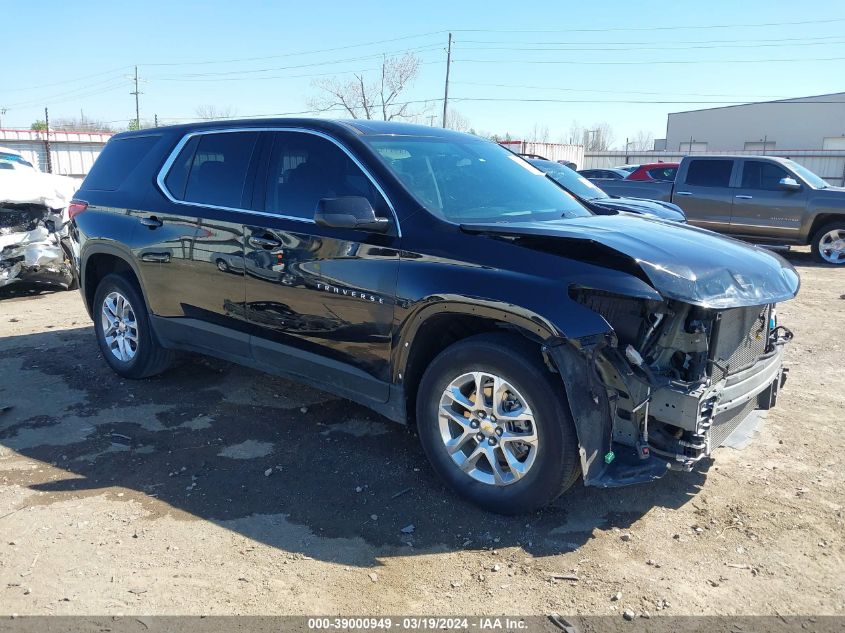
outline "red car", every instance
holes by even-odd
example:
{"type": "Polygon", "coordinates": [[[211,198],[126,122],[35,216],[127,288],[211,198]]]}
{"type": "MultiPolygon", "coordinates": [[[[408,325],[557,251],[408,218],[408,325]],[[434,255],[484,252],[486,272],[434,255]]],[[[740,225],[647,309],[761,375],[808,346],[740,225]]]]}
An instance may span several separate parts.
{"type": "Polygon", "coordinates": [[[622,168],[632,172],[624,179],[628,180],[645,181],[674,181],[679,164],[680,163],[660,162],[637,165],[627,165],[622,168]]]}

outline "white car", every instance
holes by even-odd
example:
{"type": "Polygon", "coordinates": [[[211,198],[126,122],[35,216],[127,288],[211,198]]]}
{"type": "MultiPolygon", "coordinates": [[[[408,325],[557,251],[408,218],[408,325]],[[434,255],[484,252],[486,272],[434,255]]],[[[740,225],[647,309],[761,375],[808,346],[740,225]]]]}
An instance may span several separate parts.
{"type": "Polygon", "coordinates": [[[25,159],[21,153],[10,148],[0,147],[0,170],[38,171],[38,168],[29,161],[25,159]]]}
{"type": "Polygon", "coordinates": [[[73,259],[72,244],[68,238],[68,205],[79,184],[78,179],[42,173],[17,153],[11,154],[0,147],[0,287],[22,282],[74,289],[77,284],[72,263],[73,259]]]}

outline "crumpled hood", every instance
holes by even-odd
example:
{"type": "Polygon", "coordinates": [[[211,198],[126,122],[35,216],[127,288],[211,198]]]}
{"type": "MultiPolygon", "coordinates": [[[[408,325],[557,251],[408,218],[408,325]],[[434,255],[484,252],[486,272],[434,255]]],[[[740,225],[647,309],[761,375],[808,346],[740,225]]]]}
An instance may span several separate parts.
{"type": "Polygon", "coordinates": [[[13,170],[0,170],[0,203],[29,204],[37,204],[46,206],[52,209],[62,209],[68,206],[75,192],[79,187],[80,183],[78,179],[33,171],[13,170]]]}
{"type": "Polygon", "coordinates": [[[591,202],[595,205],[614,210],[631,212],[655,216],[661,219],[682,222],[686,222],[686,217],[682,210],[675,204],[638,198],[622,197],[612,197],[593,200],[591,202]]]}
{"type": "MultiPolygon", "coordinates": [[[[477,224],[461,224],[465,232],[560,240],[560,255],[568,258],[566,244],[573,241],[599,244],[628,257],[639,267],[656,291],[666,298],[715,309],[761,305],[788,300],[796,296],[800,283],[796,270],[781,257],[767,250],[691,226],[640,217],[622,215],[596,216],[544,222],[477,224]]],[[[601,252],[598,248],[590,263],[601,264],[601,252]]]]}

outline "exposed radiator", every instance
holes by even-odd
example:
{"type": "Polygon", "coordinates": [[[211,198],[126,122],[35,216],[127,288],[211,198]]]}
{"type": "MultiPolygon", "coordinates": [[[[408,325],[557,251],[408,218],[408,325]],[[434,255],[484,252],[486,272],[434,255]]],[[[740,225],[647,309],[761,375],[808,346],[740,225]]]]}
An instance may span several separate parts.
{"type": "Polygon", "coordinates": [[[770,305],[745,308],[737,308],[724,311],[714,333],[715,343],[711,357],[714,362],[712,368],[712,378],[716,381],[752,366],[767,350],[769,331],[770,305]]]}

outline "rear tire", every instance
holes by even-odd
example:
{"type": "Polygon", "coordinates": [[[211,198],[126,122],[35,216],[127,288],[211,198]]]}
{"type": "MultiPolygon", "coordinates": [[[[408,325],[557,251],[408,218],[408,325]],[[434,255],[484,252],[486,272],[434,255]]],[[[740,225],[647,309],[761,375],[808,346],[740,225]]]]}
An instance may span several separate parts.
{"type": "Polygon", "coordinates": [[[493,333],[474,336],[452,345],[435,358],[423,375],[418,392],[416,414],[421,443],[436,472],[461,496],[489,511],[509,515],[533,511],[551,502],[574,483],[580,474],[577,438],[561,381],[548,371],[542,359],[539,346],[517,335],[493,333]],[[496,389],[502,394],[498,403],[493,395],[496,389]],[[482,401],[477,397],[479,383],[483,394],[482,401]]]}
{"type": "Polygon", "coordinates": [[[96,336],[101,351],[105,360],[116,373],[124,378],[139,379],[159,374],[169,367],[173,359],[173,351],[161,347],[151,329],[146,305],[136,284],[120,274],[109,274],[100,281],[94,295],[93,312],[96,336]]]}
{"type": "Polygon", "coordinates": [[[835,221],[827,224],[820,228],[815,234],[812,239],[811,247],[812,253],[816,260],[821,263],[833,266],[845,266],[845,222],[841,221],[835,221]]]}

